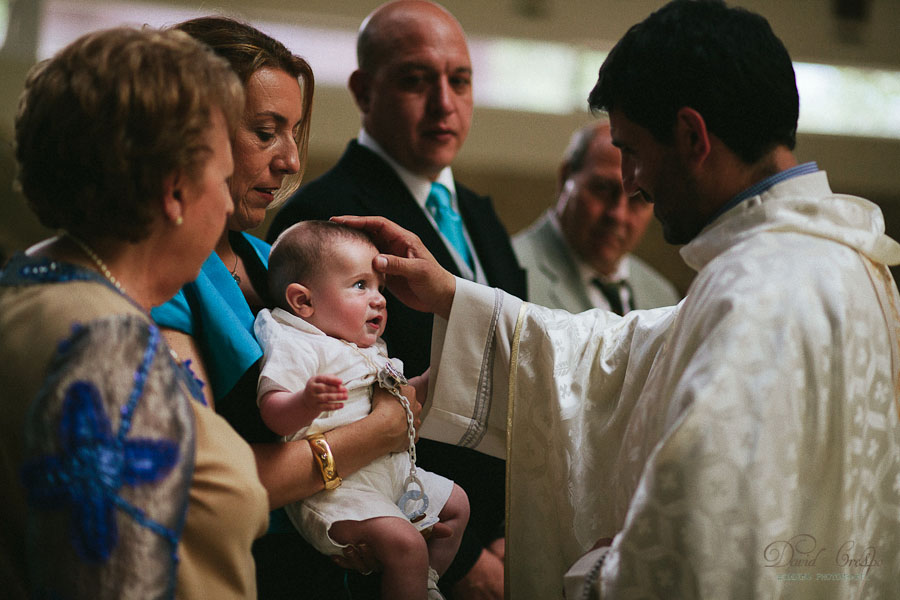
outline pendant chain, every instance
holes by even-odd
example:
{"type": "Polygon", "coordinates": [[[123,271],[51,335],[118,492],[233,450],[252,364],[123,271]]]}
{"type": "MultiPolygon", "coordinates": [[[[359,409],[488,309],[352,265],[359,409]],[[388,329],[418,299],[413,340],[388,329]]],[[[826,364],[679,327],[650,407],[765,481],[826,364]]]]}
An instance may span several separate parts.
{"type": "Polygon", "coordinates": [[[125,288],[121,283],[111,272],[106,264],[86,242],[68,232],[64,232],[91,260],[97,267],[103,276],[121,293],[127,295],[125,288]]]}
{"type": "Polygon", "coordinates": [[[237,274],[238,264],[239,259],[237,254],[235,251],[235,261],[234,266],[230,273],[235,282],[240,286],[241,281],[241,277],[237,274]]]}
{"type": "Polygon", "coordinates": [[[341,340],[345,344],[356,351],[377,374],[376,379],[379,386],[397,398],[405,410],[407,423],[407,430],[409,443],[407,452],[409,457],[410,467],[409,474],[404,484],[405,491],[396,504],[404,514],[416,527],[420,531],[428,529],[438,520],[434,517],[428,518],[426,512],[429,504],[429,500],[421,480],[417,477],[416,462],[415,430],[414,419],[409,400],[401,391],[401,386],[409,383],[404,375],[395,368],[388,357],[379,350],[379,354],[386,359],[385,366],[379,369],[372,359],[353,343],[341,340]]]}
{"type": "MultiPolygon", "coordinates": [[[[400,391],[400,383],[395,381],[393,386],[387,385],[383,382],[381,376],[378,379],[379,386],[395,396],[404,408],[406,413],[408,430],[409,445],[408,452],[411,464],[410,475],[415,477],[416,471],[416,460],[415,431],[414,418],[409,401],[400,391]]],[[[379,373],[385,370],[386,368],[379,369],[376,363],[356,345],[345,340],[340,340],[346,345],[351,348],[359,354],[374,372],[379,373]]],[[[384,353],[378,352],[390,363],[390,359],[384,353]]],[[[396,371],[392,367],[390,371],[396,371]]]]}

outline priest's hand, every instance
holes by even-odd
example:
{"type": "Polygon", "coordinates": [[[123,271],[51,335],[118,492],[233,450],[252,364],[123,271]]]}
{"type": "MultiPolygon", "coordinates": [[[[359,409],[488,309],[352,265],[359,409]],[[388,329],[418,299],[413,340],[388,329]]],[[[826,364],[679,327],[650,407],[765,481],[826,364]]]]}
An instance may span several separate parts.
{"type": "Polygon", "coordinates": [[[381,217],[339,216],[330,220],[366,231],[382,254],[375,257],[373,263],[375,270],[386,274],[387,288],[405,304],[416,310],[433,313],[448,320],[455,292],[456,282],[453,275],[441,267],[416,235],[381,217]]]}

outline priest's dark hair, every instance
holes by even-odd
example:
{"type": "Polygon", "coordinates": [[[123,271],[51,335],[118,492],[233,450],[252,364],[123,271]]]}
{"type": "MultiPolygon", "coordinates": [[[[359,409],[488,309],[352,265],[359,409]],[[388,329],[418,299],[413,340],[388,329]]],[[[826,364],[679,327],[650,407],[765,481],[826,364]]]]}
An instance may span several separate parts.
{"type": "Polygon", "coordinates": [[[620,110],[631,121],[649,130],[659,142],[671,142],[677,111],[689,106],[702,115],[708,129],[746,163],[753,164],[779,144],[794,149],[799,109],[799,100],[793,67],[789,54],[764,17],[741,8],[729,7],[719,0],[674,0],[631,28],[614,47],[599,70],[598,80],[587,101],[593,111],[620,110]]]}

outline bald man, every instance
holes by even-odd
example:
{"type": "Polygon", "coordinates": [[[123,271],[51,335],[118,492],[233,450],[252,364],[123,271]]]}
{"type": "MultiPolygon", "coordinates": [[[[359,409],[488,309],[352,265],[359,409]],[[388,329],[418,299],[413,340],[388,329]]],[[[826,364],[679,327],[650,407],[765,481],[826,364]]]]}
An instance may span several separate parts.
{"type": "MultiPolygon", "coordinates": [[[[525,275],[514,254],[507,231],[496,214],[489,198],[476,194],[454,179],[451,165],[468,135],[473,110],[472,67],[464,32],[455,18],[438,4],[416,0],[403,0],[382,5],[364,20],[357,41],[358,69],[350,76],[349,87],[361,115],[362,128],[333,169],[301,188],[276,215],[268,234],[269,241],[297,221],[347,214],[384,216],[417,234],[444,268],[463,278],[502,289],[520,297],[526,294],[525,275]]],[[[421,439],[418,446],[419,465],[458,482],[469,495],[472,516],[456,560],[441,580],[441,589],[456,598],[502,598],[502,564],[505,470],[503,461],[469,450],[481,440],[481,432],[471,432],[452,445],[421,439]]],[[[414,311],[387,294],[389,321],[384,336],[390,355],[402,359],[408,375],[418,375],[428,368],[431,348],[432,315],[414,311]]]]}
{"type": "Polygon", "coordinates": [[[643,237],[653,214],[653,206],[640,195],[627,196],[622,180],[620,151],[613,146],[608,121],[585,125],[573,134],[558,173],[558,195],[556,204],[528,228],[513,238],[513,245],[521,264],[528,270],[528,299],[534,303],[578,313],[595,307],[610,310],[621,315],[633,310],[672,305],[678,302],[679,296],[673,285],[647,263],[630,254],[643,237]]]}

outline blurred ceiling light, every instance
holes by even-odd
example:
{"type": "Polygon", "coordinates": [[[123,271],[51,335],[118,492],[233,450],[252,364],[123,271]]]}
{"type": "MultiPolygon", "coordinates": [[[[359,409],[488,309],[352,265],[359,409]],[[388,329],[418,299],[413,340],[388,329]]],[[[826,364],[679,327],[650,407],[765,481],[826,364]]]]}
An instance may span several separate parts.
{"type": "Polygon", "coordinates": [[[6,40],[9,27],[9,0],[0,0],[0,48],[2,48],[6,40]]]}
{"type": "MultiPolygon", "coordinates": [[[[587,98],[606,53],[592,48],[554,42],[470,36],[469,43],[476,76],[475,105],[514,111],[559,114],[587,111],[587,98]]],[[[799,131],[842,136],[856,136],[900,139],[900,71],[895,71],[803,63],[794,63],[801,102],[799,131]]],[[[163,27],[209,12],[146,2],[75,2],[71,0],[45,0],[37,50],[38,59],[45,58],[87,31],[122,25],[163,27]]],[[[344,87],[355,66],[355,30],[314,27],[252,20],[253,25],[280,40],[294,52],[306,58],[314,69],[318,85],[344,87]]],[[[5,34],[9,0],[0,0],[0,25],[5,34]]]]}

